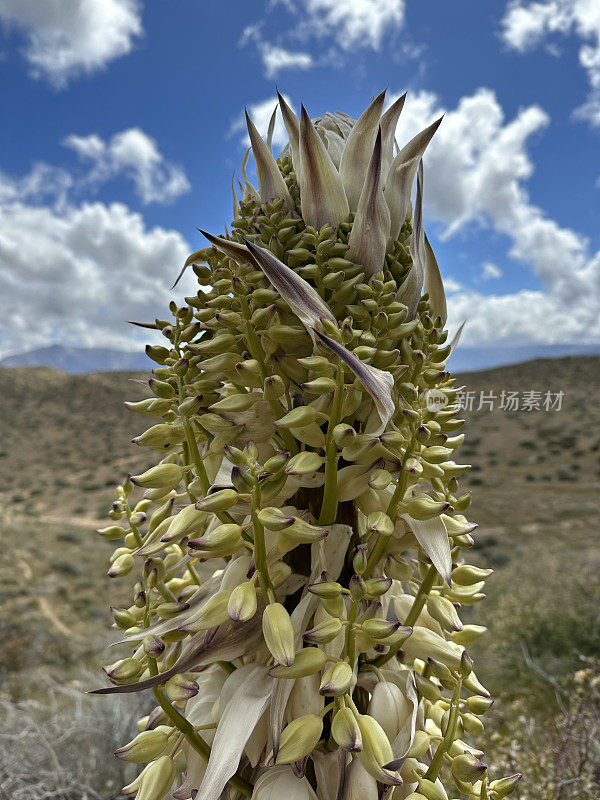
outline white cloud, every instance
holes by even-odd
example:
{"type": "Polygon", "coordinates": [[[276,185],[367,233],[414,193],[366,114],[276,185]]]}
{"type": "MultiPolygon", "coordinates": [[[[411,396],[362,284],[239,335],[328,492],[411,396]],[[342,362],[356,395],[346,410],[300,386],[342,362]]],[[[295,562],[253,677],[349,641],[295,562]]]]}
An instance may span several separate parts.
{"type": "MultiPolygon", "coordinates": [[[[580,39],[579,60],[587,74],[590,87],[590,92],[586,103],[576,110],[576,116],[587,119],[594,125],[600,126],[600,3],[593,0],[512,0],[508,3],[502,23],[502,33],[504,41],[512,48],[523,53],[547,41],[553,34],[574,35],[580,39]]],[[[552,47],[554,43],[550,41],[547,46],[552,47]]]]}
{"type": "Polygon", "coordinates": [[[405,16],[405,4],[404,0],[337,0],[303,0],[299,13],[305,18],[302,27],[310,37],[327,35],[331,35],[343,50],[349,50],[356,47],[371,47],[377,51],[386,33],[403,25],[405,16]]]}
{"type": "MultiPolygon", "coordinates": [[[[277,43],[269,42],[264,35],[265,20],[246,26],[240,40],[240,47],[254,42],[263,63],[265,77],[272,80],[284,69],[308,70],[315,66],[345,61],[340,55],[362,48],[379,49],[384,38],[391,32],[402,28],[405,20],[405,0],[308,0],[302,0],[292,3],[287,0],[271,0],[270,7],[281,4],[292,16],[292,21],[284,20],[280,25],[285,32],[278,35],[277,43]],[[317,39],[328,40],[332,43],[328,53],[320,46],[318,59],[312,52],[292,50],[282,44],[282,40],[290,40],[312,43],[317,39]]],[[[407,58],[415,58],[421,53],[420,47],[406,41],[400,49],[407,58]]]]}
{"type": "Polygon", "coordinates": [[[444,280],[444,285],[446,294],[454,293],[459,291],[463,288],[462,284],[458,281],[451,277],[446,277],[444,280]]]}
{"type": "Polygon", "coordinates": [[[269,79],[274,79],[283,69],[294,69],[307,70],[314,66],[314,61],[311,55],[306,52],[297,52],[286,50],[285,48],[267,43],[263,43],[260,48],[261,55],[265,70],[265,77],[269,79]]]}
{"type": "MultiPolygon", "coordinates": [[[[0,346],[3,354],[20,351],[58,341],[71,345],[130,348],[134,341],[144,342],[152,338],[151,331],[138,332],[124,320],[152,321],[156,315],[162,316],[171,296],[169,289],[191,247],[178,232],[157,227],[148,229],[141,215],[122,204],[85,203],[63,208],[33,204],[16,198],[0,201],[0,312],[2,323],[0,346]]],[[[179,297],[193,290],[189,275],[176,292],[179,297]]]]}
{"type": "MultiPolygon", "coordinates": [[[[278,105],[277,99],[273,97],[260,102],[248,105],[248,112],[251,118],[261,135],[266,139],[270,119],[274,110],[278,105]]],[[[288,139],[286,130],[281,115],[278,109],[273,135],[273,146],[281,148],[287,143],[288,139]]],[[[230,135],[234,135],[243,132],[241,140],[245,147],[250,147],[250,142],[247,133],[245,117],[243,111],[232,123],[229,131],[230,135]]],[[[282,95],[291,108],[295,108],[287,95],[282,95]]]]}
{"type": "MultiPolygon", "coordinates": [[[[500,296],[486,296],[468,291],[454,294],[449,303],[455,324],[467,315],[470,321],[464,339],[475,341],[505,337],[553,342],[577,339],[587,340],[600,338],[600,253],[591,254],[585,237],[547,217],[542,210],[531,202],[525,185],[535,168],[527,151],[529,139],[549,124],[549,116],[537,105],[521,109],[514,119],[507,121],[495,95],[490,89],[480,89],[472,95],[461,98],[456,108],[448,111],[425,156],[425,196],[428,213],[444,224],[443,237],[448,239],[473,224],[489,227],[509,240],[509,255],[534,271],[544,288],[538,291],[526,291],[500,296]]],[[[433,93],[422,92],[408,98],[397,129],[400,146],[444,111],[433,93]]]]}
{"type": "Polygon", "coordinates": [[[488,279],[492,279],[496,280],[501,278],[503,274],[502,269],[494,263],[488,261],[483,263],[482,268],[482,278],[486,280],[488,279]]]}
{"type": "Polygon", "coordinates": [[[85,136],[71,135],[64,140],[63,144],[74,151],[82,160],[91,162],[92,168],[86,179],[90,183],[101,183],[122,174],[132,179],[137,193],[144,203],[157,202],[164,203],[172,201],[191,188],[184,170],[179,166],[167,161],[161,153],[155,140],[138,128],[130,128],[114,135],[107,141],[95,134],[85,136]]]}
{"type": "Polygon", "coordinates": [[[0,20],[9,25],[14,25],[25,32],[26,44],[23,52],[31,67],[32,74],[36,77],[46,77],[56,88],[62,88],[72,79],[83,73],[90,73],[104,66],[112,60],[126,54],[132,50],[135,39],[142,34],[141,7],[139,0],[0,0],[0,20]]]}
{"type": "Polygon", "coordinates": [[[263,37],[263,23],[256,23],[246,26],[240,39],[239,46],[243,47],[252,42],[256,45],[264,67],[264,74],[267,79],[274,79],[283,69],[294,69],[307,70],[315,66],[315,61],[310,53],[302,51],[293,51],[267,41],[263,37]]]}

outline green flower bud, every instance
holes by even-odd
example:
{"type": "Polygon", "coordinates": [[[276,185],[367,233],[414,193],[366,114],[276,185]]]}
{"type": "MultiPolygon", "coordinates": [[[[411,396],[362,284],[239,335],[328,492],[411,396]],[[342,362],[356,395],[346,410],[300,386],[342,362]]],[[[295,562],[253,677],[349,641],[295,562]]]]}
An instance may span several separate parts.
{"type": "Polygon", "coordinates": [[[467,699],[467,707],[470,712],[477,715],[482,715],[486,713],[493,704],[494,700],[482,697],[474,694],[467,699]]]}
{"type": "Polygon", "coordinates": [[[453,641],[460,645],[468,646],[478,639],[481,635],[487,631],[487,628],[483,626],[473,625],[464,625],[462,630],[454,632],[451,635],[453,641]]]}
{"type": "Polygon", "coordinates": [[[162,800],[171,787],[176,775],[176,769],[175,764],[172,758],[168,756],[162,756],[156,760],[149,763],[136,779],[130,784],[122,789],[123,794],[135,794],[136,800],[162,800]]]}
{"type": "Polygon", "coordinates": [[[165,687],[167,694],[172,702],[183,702],[190,699],[198,694],[199,690],[199,686],[197,682],[183,674],[179,674],[172,677],[166,682],[165,687]]]}
{"type": "Polygon", "coordinates": [[[431,617],[437,621],[445,630],[457,631],[462,630],[463,626],[455,607],[449,600],[439,595],[430,595],[427,601],[427,610],[431,617]]]}
{"type": "Polygon", "coordinates": [[[336,743],[343,749],[349,752],[359,752],[363,746],[360,728],[353,712],[350,708],[343,707],[334,715],[331,726],[331,733],[336,743]]]}
{"type": "Polygon", "coordinates": [[[325,665],[327,657],[323,651],[315,647],[307,647],[298,651],[295,656],[294,663],[290,666],[283,666],[279,665],[271,668],[268,673],[275,678],[284,678],[293,679],[306,677],[322,670],[325,665]]]}
{"type": "Polygon", "coordinates": [[[306,631],[303,636],[303,640],[308,643],[315,644],[326,644],[332,642],[342,629],[342,624],[340,620],[336,618],[327,618],[310,630],[306,631]]]}
{"type": "Polygon", "coordinates": [[[394,757],[391,745],[381,725],[370,715],[358,714],[357,720],[363,743],[363,748],[358,754],[358,759],[366,771],[377,779],[381,779],[382,775],[386,775],[383,767],[393,761],[394,757]]]}
{"type": "Polygon", "coordinates": [[[285,469],[286,475],[304,475],[311,474],[320,469],[324,462],[324,458],[313,452],[305,451],[297,454],[290,459],[285,469]]]}
{"type": "Polygon", "coordinates": [[[478,583],[484,580],[493,573],[493,569],[484,569],[468,565],[462,565],[455,568],[452,573],[452,581],[463,586],[470,586],[478,583]]]}
{"type": "Polygon", "coordinates": [[[382,618],[376,617],[363,622],[361,626],[364,632],[372,639],[379,641],[386,639],[398,630],[400,624],[396,622],[391,622],[382,618]]]}
{"type": "Polygon", "coordinates": [[[424,730],[416,730],[408,755],[411,757],[418,759],[426,753],[430,746],[431,742],[430,736],[424,730]]]}
{"type": "Polygon", "coordinates": [[[515,774],[498,780],[492,781],[489,785],[489,789],[495,792],[495,800],[500,800],[513,792],[522,777],[522,773],[517,773],[515,774]]]}
{"type": "Polygon", "coordinates": [[[275,764],[285,764],[300,760],[311,753],[318,743],[322,733],[323,722],[320,716],[312,714],[306,714],[290,722],[282,732],[279,750],[275,764]]]}
{"type": "Polygon", "coordinates": [[[161,657],[165,650],[165,644],[161,639],[153,634],[147,634],[143,640],[143,648],[145,653],[155,659],[161,657]]]}
{"type": "Polygon", "coordinates": [[[295,653],[295,647],[294,643],[295,637],[293,626],[287,610],[279,603],[270,603],[265,609],[263,613],[262,626],[265,642],[276,663],[286,666],[290,666],[294,663],[295,653]]]}
{"type": "Polygon", "coordinates": [[[290,456],[289,452],[284,451],[272,457],[265,462],[264,467],[265,472],[273,474],[279,473],[290,461],[290,456]]]}
{"type": "Polygon", "coordinates": [[[125,576],[131,571],[134,565],[134,557],[128,552],[121,554],[114,560],[109,569],[107,575],[112,578],[125,576]]]}
{"type": "Polygon", "coordinates": [[[390,588],[392,584],[392,579],[388,577],[379,577],[375,578],[369,579],[364,582],[364,589],[365,597],[372,598],[377,598],[383,596],[390,588]]]}
{"type": "Polygon", "coordinates": [[[339,696],[345,694],[355,682],[355,677],[351,666],[346,662],[336,662],[328,667],[324,672],[321,681],[319,692],[323,696],[328,695],[339,696]]]}
{"type": "Polygon", "coordinates": [[[103,666],[102,668],[111,681],[116,684],[125,684],[135,681],[141,674],[143,670],[143,666],[137,658],[130,657],[116,661],[112,665],[103,666]]]}
{"type": "Polygon", "coordinates": [[[267,507],[260,510],[257,515],[260,522],[266,529],[273,531],[281,531],[291,526],[295,522],[295,517],[289,515],[280,509],[273,507],[267,507]]]}
{"type": "Polygon", "coordinates": [[[110,526],[101,529],[97,529],[97,533],[101,535],[104,538],[110,541],[115,541],[122,538],[127,533],[124,529],[119,526],[110,526]]]}
{"type": "Polygon", "coordinates": [[[376,511],[367,515],[366,524],[367,532],[372,532],[379,535],[390,536],[394,530],[394,524],[388,515],[381,511],[376,511]]]}
{"type": "Polygon", "coordinates": [[[336,443],[339,448],[347,447],[353,443],[357,436],[356,430],[351,426],[342,422],[341,424],[336,425],[333,431],[333,436],[336,443]]]}
{"type": "Polygon", "coordinates": [[[152,378],[147,382],[152,392],[162,399],[170,399],[174,397],[175,393],[175,389],[172,384],[152,378]]]}
{"type": "Polygon", "coordinates": [[[437,516],[448,510],[450,506],[449,502],[439,501],[435,501],[431,498],[427,496],[422,496],[408,501],[407,508],[408,513],[413,519],[420,520],[427,520],[437,516]]]}
{"type": "Polygon", "coordinates": [[[275,427],[286,429],[297,428],[301,428],[313,423],[319,419],[324,420],[327,416],[318,411],[314,407],[310,406],[301,406],[290,411],[281,418],[275,421],[275,427]]]}
{"type": "Polygon", "coordinates": [[[196,510],[215,512],[227,510],[237,503],[239,499],[239,495],[237,491],[233,489],[222,489],[210,494],[196,503],[195,506],[196,510]]]}
{"type": "Polygon", "coordinates": [[[211,530],[206,532],[202,537],[188,540],[188,546],[193,550],[200,550],[208,552],[213,552],[217,551],[224,554],[235,551],[238,547],[240,542],[242,530],[241,526],[234,523],[226,523],[216,527],[211,530]]]}
{"type": "Polygon", "coordinates": [[[452,772],[455,777],[462,781],[470,783],[474,783],[485,775],[487,769],[487,765],[479,759],[469,753],[465,753],[452,759],[452,772]]]}
{"type": "Polygon", "coordinates": [[[327,573],[322,573],[321,578],[318,582],[313,583],[308,586],[308,590],[312,593],[322,598],[329,599],[333,599],[341,596],[342,590],[342,586],[338,583],[329,579],[327,573]]]}
{"type": "Polygon", "coordinates": [[[433,782],[428,779],[423,778],[419,780],[419,792],[428,800],[448,800],[447,794],[443,786],[440,781],[433,782]]]}
{"type": "Polygon", "coordinates": [[[354,570],[358,575],[362,575],[366,569],[368,561],[366,547],[359,547],[353,559],[353,566],[354,570]]]}
{"type": "Polygon", "coordinates": [[[256,588],[252,582],[247,581],[238,585],[232,591],[228,603],[228,615],[232,620],[240,622],[245,622],[252,618],[255,614],[257,609],[257,603],[256,588]]]}
{"type": "Polygon", "coordinates": [[[153,760],[159,757],[165,751],[168,741],[172,729],[166,726],[159,726],[152,730],[144,730],[126,745],[116,750],[114,755],[123,761],[135,763],[145,763],[153,760]]]}

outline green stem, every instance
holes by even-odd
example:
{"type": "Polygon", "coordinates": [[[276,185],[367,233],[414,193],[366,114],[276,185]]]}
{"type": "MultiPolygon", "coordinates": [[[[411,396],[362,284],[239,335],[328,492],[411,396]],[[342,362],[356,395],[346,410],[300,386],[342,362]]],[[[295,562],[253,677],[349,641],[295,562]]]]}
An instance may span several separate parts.
{"type": "MultiPolygon", "coordinates": [[[[386,513],[394,523],[395,521],[400,503],[403,501],[408,483],[409,475],[404,466],[408,458],[412,456],[414,445],[414,439],[406,449],[404,455],[401,467],[399,473],[398,482],[387,509],[386,513]]],[[[371,576],[373,570],[384,554],[388,543],[389,537],[382,535],[377,535],[377,539],[368,559],[366,568],[362,578],[366,579],[371,576]]]]}
{"type": "Polygon", "coordinates": [[[337,446],[333,434],[334,429],[339,423],[341,419],[344,394],[344,372],[342,364],[338,363],[337,384],[334,394],[331,413],[327,429],[325,450],[326,454],[325,481],[323,498],[319,520],[320,525],[332,524],[336,520],[338,502],[337,481],[337,446]]]}
{"type": "Polygon", "coordinates": [[[251,514],[251,518],[253,527],[254,545],[254,557],[259,583],[265,602],[273,602],[275,597],[274,592],[274,588],[269,576],[267,563],[266,550],[264,527],[258,518],[258,514],[261,504],[261,492],[260,485],[257,484],[252,493],[251,514]]]}
{"type": "MultiPolygon", "coordinates": [[[[207,742],[196,732],[193,726],[171,703],[165,691],[161,686],[153,687],[153,693],[158,703],[175,727],[181,732],[192,747],[208,762],[211,754],[211,749],[207,742]]],[[[228,782],[247,797],[252,797],[253,785],[235,774],[228,782]]],[[[158,674],[156,660],[149,658],[150,673],[154,675],[158,674]]]]}
{"type": "Polygon", "coordinates": [[[344,654],[351,666],[354,667],[355,655],[355,636],[353,626],[356,620],[358,608],[358,600],[352,600],[348,615],[348,624],[346,628],[345,637],[344,654]]]}
{"type": "MultiPolygon", "coordinates": [[[[239,297],[242,314],[245,324],[248,349],[253,359],[258,363],[263,383],[269,374],[263,355],[260,355],[264,352],[253,327],[250,316],[250,311],[245,297],[241,294],[239,297]]],[[[288,430],[282,430],[280,431],[286,447],[291,455],[295,455],[298,451],[296,440],[288,430]]],[[[285,410],[277,400],[271,397],[268,401],[271,411],[275,419],[281,419],[285,414],[285,410]]]]}
{"type": "Polygon", "coordinates": [[[438,777],[443,761],[445,755],[449,750],[454,740],[458,720],[460,699],[462,684],[462,677],[459,677],[451,701],[451,708],[448,721],[448,726],[442,742],[439,744],[431,763],[424,777],[429,780],[434,782],[438,777]]]}
{"type": "MultiPolygon", "coordinates": [[[[435,582],[437,575],[437,571],[432,564],[429,568],[414,599],[410,609],[404,622],[404,626],[412,627],[416,622],[423,608],[429,594],[435,582]]],[[[375,666],[380,667],[386,663],[401,649],[402,643],[390,647],[388,652],[379,656],[371,662],[375,666]]]]}

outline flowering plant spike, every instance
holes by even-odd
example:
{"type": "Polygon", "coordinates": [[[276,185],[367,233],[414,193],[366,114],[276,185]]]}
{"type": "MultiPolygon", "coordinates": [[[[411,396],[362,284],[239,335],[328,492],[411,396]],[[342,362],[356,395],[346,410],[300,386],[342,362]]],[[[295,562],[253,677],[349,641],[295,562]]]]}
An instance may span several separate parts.
{"type": "Polygon", "coordinates": [[[458,390],[444,366],[455,343],[447,343],[445,296],[437,262],[423,228],[423,154],[441,121],[437,120],[394,154],[394,135],[404,96],[383,113],[385,93],[375,98],[357,121],[338,111],[312,120],[303,106],[300,120],[280,96],[280,108],[290,141],[277,159],[247,117],[259,188],[250,183],[244,159],[230,234],[205,234],[209,244],[188,258],[201,288],[181,306],[171,303],[172,321],[154,321],[166,341],[146,348],[157,365],[149,382],[152,398],[127,404],[152,422],[133,442],[156,453],[157,465],[119,485],[104,537],[118,542],[108,573],[113,578],[131,577],[131,606],[111,609],[129,654],[104,668],[111,685],[98,693],[153,691],[157,707],[138,723],[138,734],[115,755],[147,766],[124,791],[140,800],[213,800],[251,797],[257,800],[443,800],[458,794],[480,800],[499,800],[513,790],[520,776],[490,775],[477,741],[491,698],[476,676],[467,648],[486,629],[461,622],[459,611],[480,601],[487,570],[466,564],[475,526],[464,517],[471,497],[459,491],[459,480],[468,467],[452,460],[463,439],[455,402],[458,390]]]}

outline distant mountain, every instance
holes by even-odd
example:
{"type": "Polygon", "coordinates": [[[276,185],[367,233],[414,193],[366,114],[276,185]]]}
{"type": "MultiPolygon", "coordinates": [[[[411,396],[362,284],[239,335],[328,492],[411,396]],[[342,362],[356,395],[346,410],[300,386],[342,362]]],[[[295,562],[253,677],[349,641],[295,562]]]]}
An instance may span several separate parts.
{"type": "Polygon", "coordinates": [[[71,373],[108,372],[115,371],[148,371],[152,364],[143,351],[135,351],[131,352],[100,348],[82,348],[53,345],[48,347],[41,348],[10,356],[0,360],[0,367],[20,367],[27,366],[31,367],[48,366],[71,373]]]}
{"type": "MultiPolygon", "coordinates": [[[[123,371],[148,371],[154,365],[143,352],[135,351],[131,352],[96,348],[81,348],[53,345],[48,347],[13,355],[0,360],[0,367],[21,366],[49,366],[72,373],[123,371]]],[[[504,345],[494,346],[484,345],[477,347],[459,346],[450,359],[449,366],[453,372],[470,372],[542,358],[557,358],[567,356],[592,355],[600,355],[600,345],[554,345],[532,344],[530,345],[504,345]]]]}
{"type": "Polygon", "coordinates": [[[546,359],[559,358],[567,356],[587,356],[600,355],[600,344],[592,345],[577,344],[559,345],[530,344],[526,345],[500,345],[462,346],[460,344],[449,360],[449,369],[455,373],[478,371],[506,365],[515,364],[542,358],[546,359]]]}

